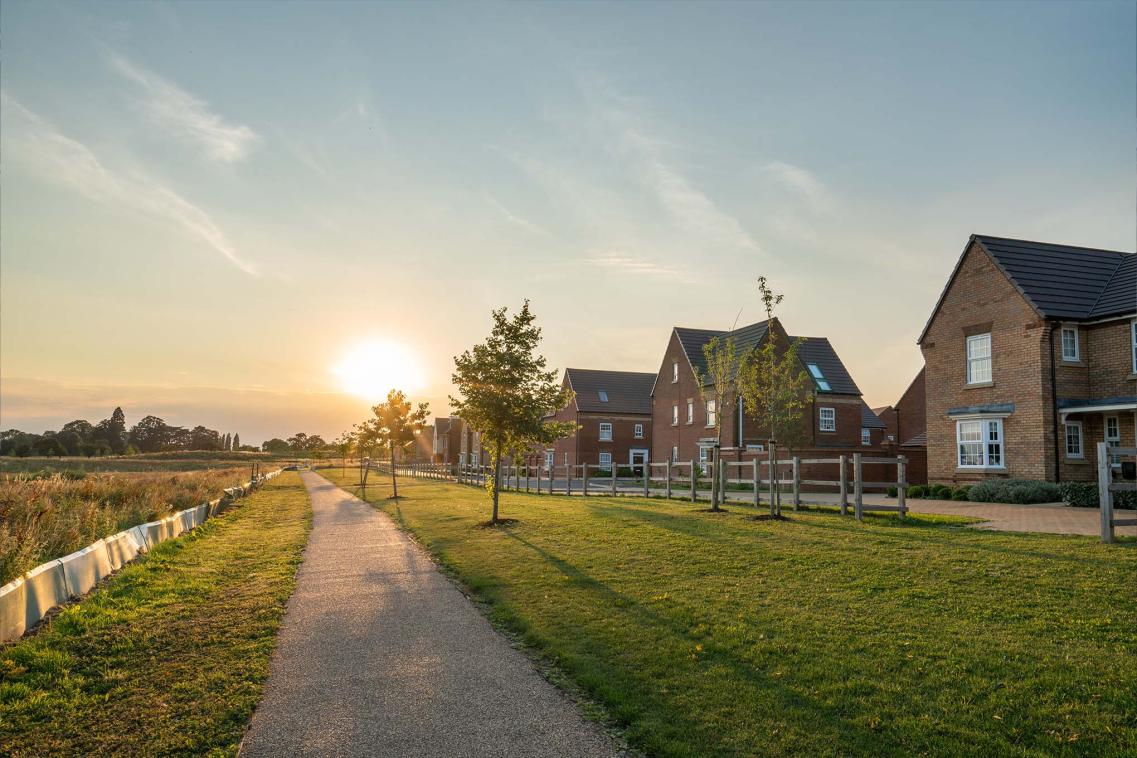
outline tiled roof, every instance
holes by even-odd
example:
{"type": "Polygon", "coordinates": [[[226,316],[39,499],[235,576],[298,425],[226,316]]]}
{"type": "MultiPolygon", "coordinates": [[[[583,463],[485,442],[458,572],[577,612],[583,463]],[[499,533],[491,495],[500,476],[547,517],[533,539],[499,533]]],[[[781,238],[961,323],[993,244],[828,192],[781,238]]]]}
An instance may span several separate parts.
{"type": "Polygon", "coordinates": [[[986,250],[1028,300],[1046,318],[1093,319],[1137,312],[1137,256],[1133,253],[1086,248],[977,235],[973,238],[986,250]]]}
{"type": "Polygon", "coordinates": [[[862,400],[861,407],[861,424],[862,428],[874,428],[883,429],[887,427],[880,419],[872,409],[870,409],[862,400]]]}
{"type": "MultiPolygon", "coordinates": [[[[823,337],[805,337],[798,351],[798,356],[803,364],[816,364],[829,384],[832,392],[837,393],[861,395],[860,391],[828,340],[823,337]]],[[[791,342],[800,338],[790,337],[791,342]]]]}
{"type": "Polygon", "coordinates": [[[909,440],[901,444],[900,447],[926,447],[927,445],[926,432],[922,432],[909,440]]]}
{"type": "Polygon", "coordinates": [[[650,415],[652,411],[650,393],[657,374],[651,373],[566,368],[566,375],[570,385],[576,394],[576,406],[579,411],[588,412],[628,413],[650,415]],[[601,391],[607,397],[607,401],[601,400],[601,391]]]}

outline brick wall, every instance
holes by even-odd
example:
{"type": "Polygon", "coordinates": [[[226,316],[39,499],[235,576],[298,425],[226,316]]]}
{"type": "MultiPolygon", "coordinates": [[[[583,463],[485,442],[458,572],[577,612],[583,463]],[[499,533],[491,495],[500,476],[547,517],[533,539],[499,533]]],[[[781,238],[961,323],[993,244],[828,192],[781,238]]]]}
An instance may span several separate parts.
{"type": "Polygon", "coordinates": [[[991,476],[1009,476],[1034,479],[1054,479],[1053,441],[1049,368],[1045,359],[1048,348],[1048,327],[977,243],[971,243],[921,345],[925,361],[926,419],[928,442],[928,480],[935,483],[967,483],[991,476]],[[950,407],[1015,402],[1015,412],[1004,420],[1004,450],[1005,470],[984,472],[957,469],[956,422],[946,414],[950,407]],[[966,336],[990,331],[992,338],[992,381],[988,386],[967,387],[966,336]]]}
{"type": "Polygon", "coordinates": [[[896,404],[894,412],[898,419],[898,427],[896,427],[897,443],[903,444],[926,431],[926,378],[925,369],[921,370],[896,404]]]}
{"type": "Polygon", "coordinates": [[[1102,398],[1137,395],[1137,375],[1133,374],[1130,319],[1125,319],[1082,328],[1082,346],[1089,365],[1089,389],[1091,397],[1102,398]]]}

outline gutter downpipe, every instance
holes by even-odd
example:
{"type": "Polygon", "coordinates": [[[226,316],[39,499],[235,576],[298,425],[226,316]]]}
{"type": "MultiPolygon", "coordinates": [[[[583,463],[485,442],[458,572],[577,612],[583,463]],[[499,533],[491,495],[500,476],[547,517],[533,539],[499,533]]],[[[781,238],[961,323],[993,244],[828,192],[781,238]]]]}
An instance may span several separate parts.
{"type": "Polygon", "coordinates": [[[1051,389],[1052,415],[1053,449],[1055,472],[1055,483],[1061,482],[1060,465],[1061,458],[1060,456],[1058,410],[1056,380],[1056,363],[1054,355],[1055,348],[1054,333],[1054,322],[1047,322],[1049,327],[1049,354],[1051,389]]]}

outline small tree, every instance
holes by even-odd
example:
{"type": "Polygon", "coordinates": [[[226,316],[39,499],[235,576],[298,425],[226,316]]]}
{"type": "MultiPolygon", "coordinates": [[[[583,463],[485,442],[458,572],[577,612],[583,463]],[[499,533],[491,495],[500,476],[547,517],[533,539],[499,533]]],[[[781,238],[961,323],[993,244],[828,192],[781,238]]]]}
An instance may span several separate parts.
{"type": "Polygon", "coordinates": [[[537,444],[547,444],[573,433],[576,423],[547,421],[548,416],[566,405],[574,395],[557,381],[557,371],[546,370],[546,359],[535,352],[539,344],[541,332],[526,300],[520,312],[509,318],[505,307],[491,312],[494,324],[490,337],[454,359],[456,370],[451,378],[462,397],[450,399],[455,414],[480,433],[483,446],[489,452],[493,473],[492,479],[487,478],[487,486],[492,498],[492,524],[499,523],[499,485],[502,454],[511,450],[526,450],[537,444]]]}
{"type": "Polygon", "coordinates": [[[346,459],[351,450],[354,445],[354,439],[353,434],[349,431],[344,431],[333,443],[337,451],[341,455],[342,463],[342,474],[346,477],[346,459]]]}
{"type": "Polygon", "coordinates": [[[733,337],[722,338],[715,336],[702,347],[708,370],[705,376],[695,371],[696,378],[704,404],[714,403],[714,425],[716,440],[713,475],[711,482],[711,495],[712,511],[718,512],[723,495],[720,489],[721,476],[719,469],[722,464],[721,450],[722,436],[722,422],[724,417],[732,418],[738,392],[736,386],[738,377],[735,341],[733,337]]]}
{"type": "Polygon", "coordinates": [[[415,442],[415,432],[421,431],[429,414],[428,403],[419,403],[415,409],[402,391],[392,389],[388,394],[387,401],[371,408],[375,416],[374,423],[378,443],[387,448],[390,457],[393,498],[398,499],[396,468],[396,451],[402,451],[415,442]]]}
{"type": "Polygon", "coordinates": [[[352,437],[360,462],[360,487],[365,489],[369,472],[370,458],[377,443],[378,438],[374,420],[368,420],[355,425],[352,433],[352,437]]]}
{"type": "MultiPolygon", "coordinates": [[[[774,309],[783,300],[783,295],[775,293],[768,287],[766,277],[759,277],[759,287],[768,323],[767,334],[760,347],[748,353],[740,367],[739,384],[745,408],[760,424],[769,430],[769,442],[775,457],[778,442],[784,440],[795,441],[801,432],[803,412],[807,405],[810,391],[810,381],[798,358],[798,349],[805,340],[798,338],[783,349],[778,345],[774,331],[774,309]]],[[[780,515],[780,489],[775,485],[771,506],[771,515],[780,515]]],[[[775,467],[770,465],[771,479],[778,480],[775,467]]]]}
{"type": "Polygon", "coordinates": [[[240,438],[238,433],[234,433],[232,440],[232,450],[239,451],[241,446],[240,442],[240,438]]]}

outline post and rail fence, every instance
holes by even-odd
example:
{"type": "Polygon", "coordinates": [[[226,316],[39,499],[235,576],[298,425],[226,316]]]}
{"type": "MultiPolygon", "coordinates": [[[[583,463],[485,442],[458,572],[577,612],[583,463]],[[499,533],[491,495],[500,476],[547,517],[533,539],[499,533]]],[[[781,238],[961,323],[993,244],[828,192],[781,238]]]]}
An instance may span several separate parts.
{"type": "Polygon", "coordinates": [[[1137,517],[1116,518],[1114,510],[1114,494],[1121,492],[1137,492],[1137,481],[1114,481],[1112,456],[1137,458],[1137,447],[1110,447],[1107,442],[1099,442],[1097,446],[1098,490],[1101,526],[1101,540],[1105,543],[1113,543],[1115,539],[1115,526],[1137,526],[1137,517]]]}

